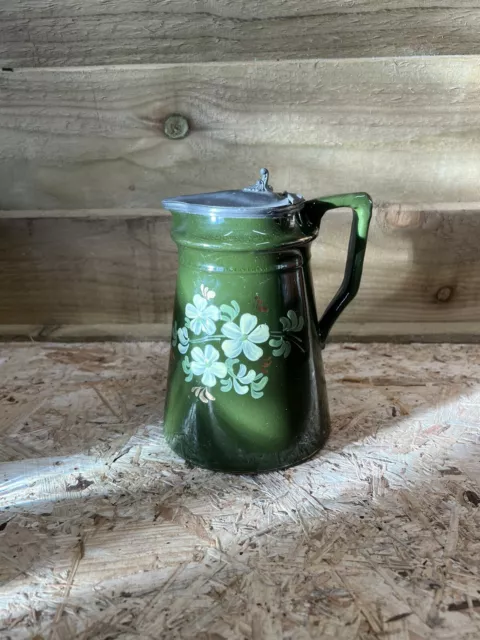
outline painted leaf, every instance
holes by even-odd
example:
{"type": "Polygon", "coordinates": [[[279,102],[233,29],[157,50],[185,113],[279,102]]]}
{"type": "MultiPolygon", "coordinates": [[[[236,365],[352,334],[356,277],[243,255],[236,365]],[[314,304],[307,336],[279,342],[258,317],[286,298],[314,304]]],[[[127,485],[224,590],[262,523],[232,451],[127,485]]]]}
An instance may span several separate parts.
{"type": "Polygon", "coordinates": [[[172,346],[175,348],[177,345],[178,341],[177,330],[178,332],[177,324],[176,320],[173,325],[172,332],[172,346]]]}
{"type": "Polygon", "coordinates": [[[244,395],[248,393],[249,387],[247,386],[242,385],[236,380],[238,379],[234,379],[233,383],[235,391],[240,395],[244,395]]]}
{"type": "Polygon", "coordinates": [[[281,317],[280,320],[280,324],[281,322],[284,331],[288,331],[290,329],[291,325],[290,321],[289,319],[285,317],[281,317]]]}
{"type": "Polygon", "coordinates": [[[241,378],[241,377],[245,376],[245,375],[247,371],[247,366],[246,368],[245,364],[241,364],[238,371],[236,375],[237,378],[241,378]]]}
{"type": "Polygon", "coordinates": [[[233,308],[228,305],[224,304],[223,304],[221,305],[220,306],[220,310],[222,314],[222,315],[221,319],[225,321],[232,321],[235,317],[235,312],[233,308]]]}
{"type": "Polygon", "coordinates": [[[221,391],[226,392],[230,391],[232,388],[233,384],[231,379],[229,378],[227,379],[225,379],[221,380],[221,391]]]}
{"type": "Polygon", "coordinates": [[[186,374],[190,373],[190,362],[188,356],[182,360],[182,366],[183,370],[186,374]]]}
{"type": "Polygon", "coordinates": [[[282,342],[279,348],[272,351],[272,355],[276,357],[279,357],[283,355],[285,351],[285,343],[282,339],[282,342]]]}
{"type": "Polygon", "coordinates": [[[179,341],[183,344],[188,344],[189,340],[187,328],[183,327],[179,329],[178,328],[177,336],[178,334],[179,341]]]}
{"type": "Polygon", "coordinates": [[[259,391],[263,390],[266,386],[268,382],[268,376],[263,376],[263,378],[258,382],[256,381],[252,383],[252,389],[259,391]]]}
{"type": "Polygon", "coordinates": [[[234,377],[235,375],[233,372],[233,367],[240,361],[236,358],[228,358],[225,362],[227,369],[228,373],[234,377]]]}
{"type": "Polygon", "coordinates": [[[232,319],[235,319],[238,315],[240,312],[240,308],[238,304],[234,299],[233,301],[232,299],[231,304],[234,310],[234,315],[232,319]]]}
{"type": "Polygon", "coordinates": [[[243,376],[244,377],[237,376],[238,380],[243,384],[248,385],[252,383],[254,381],[255,377],[255,372],[254,370],[250,370],[247,375],[243,376]]]}
{"type": "Polygon", "coordinates": [[[280,347],[283,341],[283,338],[281,337],[279,338],[274,338],[270,339],[269,344],[271,346],[276,348],[280,347]]]}
{"type": "Polygon", "coordinates": [[[298,321],[296,312],[292,310],[288,310],[290,311],[287,311],[287,316],[291,323],[291,329],[292,331],[296,331],[298,321]]]}

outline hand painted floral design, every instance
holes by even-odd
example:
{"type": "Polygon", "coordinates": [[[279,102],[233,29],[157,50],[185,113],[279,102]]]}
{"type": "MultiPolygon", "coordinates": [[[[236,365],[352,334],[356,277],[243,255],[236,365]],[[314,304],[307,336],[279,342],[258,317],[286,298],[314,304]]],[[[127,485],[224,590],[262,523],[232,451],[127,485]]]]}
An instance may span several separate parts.
{"type": "Polygon", "coordinates": [[[204,351],[199,347],[193,347],[191,354],[192,361],[191,364],[191,372],[197,376],[202,376],[201,383],[207,387],[213,387],[216,383],[216,378],[224,378],[227,374],[227,368],[225,363],[218,362],[220,355],[218,351],[211,345],[207,344],[204,351]]]}
{"type": "Polygon", "coordinates": [[[270,367],[273,356],[286,358],[291,354],[292,344],[304,353],[301,335],[294,335],[302,332],[304,325],[303,317],[292,310],[288,311],[286,317],[278,318],[282,329],[272,331],[267,324],[260,324],[256,316],[249,313],[240,314],[240,307],[235,300],[217,307],[211,302],[216,296],[215,292],[202,284],[200,288],[201,294],[194,294],[193,303],[186,304],[184,326],[179,328],[174,324],[172,336],[172,346],[183,355],[182,364],[186,382],[192,382],[195,377],[200,378],[201,386],[193,386],[191,390],[202,403],[214,402],[215,398],[210,391],[220,380],[220,390],[226,393],[232,390],[239,395],[249,395],[254,399],[261,399],[268,382],[267,368],[264,361],[260,371],[248,368],[249,363],[258,361],[264,354],[264,348],[272,347],[271,355],[267,360],[270,367]],[[213,346],[213,342],[220,342],[226,360],[222,363],[220,351],[213,346]],[[240,362],[241,355],[247,359],[247,364],[240,362]],[[216,322],[223,322],[218,333],[216,322]]]}
{"type": "Polygon", "coordinates": [[[268,377],[261,373],[257,373],[251,368],[247,373],[247,368],[244,364],[240,364],[238,371],[235,372],[234,367],[239,363],[239,359],[227,359],[226,363],[229,377],[221,380],[221,391],[227,392],[234,388],[235,392],[241,395],[246,395],[250,389],[252,398],[257,399],[263,397],[263,390],[268,382],[268,377]]]}
{"type": "Polygon", "coordinates": [[[220,318],[220,310],[214,305],[209,304],[206,298],[196,294],[193,299],[193,304],[189,303],[186,305],[185,314],[190,321],[189,324],[190,328],[195,335],[200,335],[202,331],[209,335],[213,335],[217,329],[215,324],[220,318]]]}
{"type": "Polygon", "coordinates": [[[276,348],[272,352],[273,356],[278,357],[283,355],[284,359],[288,357],[291,351],[291,343],[295,344],[298,348],[302,349],[300,339],[292,334],[301,332],[304,326],[304,321],[302,316],[298,316],[292,309],[287,312],[287,317],[281,317],[280,320],[283,330],[282,332],[275,332],[269,342],[269,345],[276,348]]]}
{"type": "Polygon", "coordinates": [[[215,398],[209,391],[206,387],[199,387],[197,386],[192,388],[192,390],[197,398],[202,402],[206,404],[210,401],[214,401],[216,399],[215,398]]]}
{"type": "Polygon", "coordinates": [[[222,334],[229,339],[222,342],[222,349],[228,358],[235,358],[242,353],[251,361],[256,361],[260,359],[263,354],[263,349],[257,345],[266,342],[267,342],[270,336],[269,327],[265,324],[258,325],[258,319],[252,314],[247,313],[242,315],[238,325],[233,322],[228,322],[223,325],[221,329],[222,334]]]}

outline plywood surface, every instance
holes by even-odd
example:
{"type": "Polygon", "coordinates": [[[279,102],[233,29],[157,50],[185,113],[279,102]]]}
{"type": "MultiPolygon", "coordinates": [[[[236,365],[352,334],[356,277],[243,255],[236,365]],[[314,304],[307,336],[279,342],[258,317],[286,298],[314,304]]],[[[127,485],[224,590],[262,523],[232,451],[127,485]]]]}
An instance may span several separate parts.
{"type": "Polygon", "coordinates": [[[285,472],[256,476],[228,476],[188,468],[167,449],[162,434],[162,412],[168,355],[167,344],[104,343],[93,345],[3,345],[0,349],[0,626],[2,637],[18,640],[38,638],[208,640],[411,639],[472,640],[479,637],[480,463],[478,428],[480,417],[480,346],[333,345],[324,350],[333,425],[332,437],[323,453],[310,462],[285,472]]]}
{"type": "Polygon", "coordinates": [[[480,56],[450,56],[372,59],[281,61],[28,70],[0,71],[0,209],[157,208],[162,197],[202,191],[244,187],[256,180],[260,166],[268,166],[274,188],[297,191],[307,196],[363,190],[369,192],[376,201],[401,202],[449,202],[478,200],[480,177],[480,56]],[[164,121],[171,113],[182,113],[190,123],[190,134],[182,140],[170,140],[164,134],[164,121]]]}
{"type": "Polygon", "coordinates": [[[256,0],[210,0],[190,1],[116,0],[112,2],[99,2],[94,0],[3,0],[0,9],[0,61],[2,66],[26,67],[210,61],[321,57],[348,57],[433,54],[480,54],[480,8],[474,0],[438,0],[434,2],[403,0],[302,0],[260,2],[256,0]]]}
{"type": "MultiPolygon", "coordinates": [[[[176,248],[169,235],[169,215],[158,210],[76,211],[63,210],[54,212],[4,212],[0,217],[0,334],[45,339],[152,337],[169,335],[177,266],[176,248]]],[[[480,203],[422,205],[380,205],[375,208],[361,289],[357,298],[341,317],[334,331],[337,336],[368,339],[480,340],[480,203]]],[[[351,215],[345,210],[327,213],[318,239],[313,244],[312,270],[318,309],[322,310],[333,296],[342,279],[351,215]]]]}

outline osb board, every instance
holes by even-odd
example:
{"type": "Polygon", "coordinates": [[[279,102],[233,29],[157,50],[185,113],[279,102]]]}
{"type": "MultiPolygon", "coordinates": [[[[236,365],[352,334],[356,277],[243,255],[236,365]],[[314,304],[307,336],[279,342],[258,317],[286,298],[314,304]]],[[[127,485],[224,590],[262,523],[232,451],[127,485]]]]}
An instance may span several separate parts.
{"type": "Polygon", "coordinates": [[[135,638],[242,640],[386,638],[396,640],[479,638],[480,456],[478,433],[480,414],[480,346],[333,345],[326,348],[325,359],[334,433],[325,450],[312,461],[287,471],[257,476],[229,476],[187,467],[165,447],[161,425],[168,353],[167,344],[106,343],[93,345],[1,346],[1,498],[0,607],[2,637],[17,640],[25,638],[131,640],[135,638]]]}
{"type": "MultiPolygon", "coordinates": [[[[158,210],[64,211],[49,212],[4,212],[0,217],[0,335],[48,339],[124,337],[150,338],[169,335],[177,268],[176,248],[169,235],[169,215],[158,210]]],[[[479,340],[480,334],[480,203],[426,205],[382,205],[375,208],[370,234],[362,286],[356,299],[341,317],[333,334],[351,338],[454,340],[479,340]]],[[[352,213],[333,211],[324,218],[319,237],[313,244],[312,270],[318,309],[322,310],[332,298],[342,279],[352,213]]]]}
{"type": "Polygon", "coordinates": [[[118,0],[109,3],[89,0],[3,0],[0,10],[0,61],[2,66],[28,67],[180,62],[321,57],[346,57],[431,54],[480,54],[480,7],[472,0],[438,0],[434,2],[402,0],[300,0],[259,2],[255,0],[188,1],[118,0]]]}
{"type": "Polygon", "coordinates": [[[368,191],[377,202],[449,202],[478,200],[480,173],[480,56],[411,57],[406,58],[282,61],[46,69],[23,69],[0,72],[0,209],[158,208],[162,197],[250,185],[257,178],[259,167],[268,166],[276,189],[287,189],[313,197],[334,192],[368,191]],[[190,123],[190,135],[178,141],[165,137],[164,120],[173,113],[183,114],[190,123]]]}

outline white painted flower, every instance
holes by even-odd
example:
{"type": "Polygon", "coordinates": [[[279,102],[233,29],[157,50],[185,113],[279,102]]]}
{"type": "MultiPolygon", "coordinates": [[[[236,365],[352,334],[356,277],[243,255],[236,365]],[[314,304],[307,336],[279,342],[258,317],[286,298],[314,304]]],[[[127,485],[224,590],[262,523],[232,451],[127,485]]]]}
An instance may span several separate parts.
{"type": "Polygon", "coordinates": [[[227,374],[227,368],[225,364],[218,361],[220,356],[219,352],[211,345],[207,345],[204,351],[199,347],[194,347],[191,352],[191,370],[195,376],[202,375],[201,382],[207,387],[212,387],[216,385],[216,378],[224,378],[227,374]]]}
{"type": "Polygon", "coordinates": [[[200,295],[196,294],[193,299],[193,304],[187,303],[185,310],[185,314],[190,320],[190,328],[194,334],[199,335],[204,331],[207,335],[213,335],[216,330],[215,322],[219,320],[221,315],[219,308],[214,305],[209,305],[207,300],[200,295]]]}
{"type": "Polygon", "coordinates": [[[238,325],[233,322],[228,322],[223,325],[221,331],[228,339],[222,342],[222,348],[225,354],[229,358],[235,358],[243,351],[244,355],[251,361],[256,361],[260,359],[263,354],[263,349],[257,345],[266,342],[269,338],[269,327],[265,324],[257,325],[258,321],[257,317],[247,313],[242,315],[238,325]]]}

